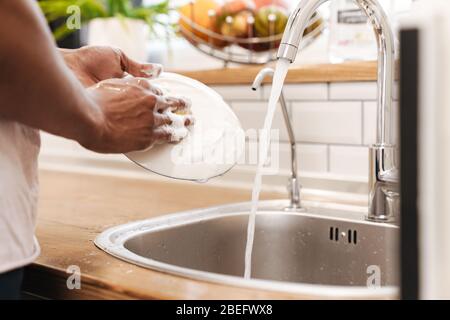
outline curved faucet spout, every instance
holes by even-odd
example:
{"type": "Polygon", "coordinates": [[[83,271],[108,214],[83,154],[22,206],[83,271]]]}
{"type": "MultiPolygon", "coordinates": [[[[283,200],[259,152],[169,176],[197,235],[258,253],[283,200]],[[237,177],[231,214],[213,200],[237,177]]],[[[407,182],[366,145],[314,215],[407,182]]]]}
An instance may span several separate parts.
{"type": "MultiPolygon", "coordinates": [[[[377,137],[376,144],[382,146],[394,144],[391,135],[392,113],[392,94],[394,78],[395,51],[394,36],[386,14],[377,0],[355,0],[355,2],[365,13],[368,17],[373,27],[377,43],[378,51],[378,88],[377,101],[378,105],[377,112],[377,137]]],[[[280,59],[286,59],[294,63],[304,32],[311,18],[320,5],[331,0],[301,0],[297,7],[290,16],[284,33],[280,45],[277,56],[280,59]]]]}
{"type": "MultiPolygon", "coordinates": [[[[395,49],[393,32],[389,24],[387,16],[377,0],[355,0],[356,4],[365,12],[372,25],[377,43],[378,53],[377,113],[377,125],[376,144],[370,149],[370,172],[369,181],[370,187],[368,219],[381,222],[393,221],[395,214],[398,210],[399,197],[398,190],[398,180],[397,169],[395,160],[396,148],[391,136],[391,128],[393,116],[392,107],[392,96],[394,81],[395,49]]],[[[310,19],[319,6],[330,0],[301,0],[289,18],[277,55],[278,59],[288,59],[291,63],[295,60],[305,30],[310,19]]]]}

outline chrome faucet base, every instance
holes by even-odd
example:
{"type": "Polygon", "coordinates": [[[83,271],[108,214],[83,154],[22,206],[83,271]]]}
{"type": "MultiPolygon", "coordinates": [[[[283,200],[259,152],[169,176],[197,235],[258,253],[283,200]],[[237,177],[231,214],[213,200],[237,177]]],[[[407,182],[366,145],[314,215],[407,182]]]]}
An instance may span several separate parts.
{"type": "Polygon", "coordinates": [[[369,199],[369,212],[367,216],[367,220],[379,222],[394,222],[399,211],[400,201],[398,178],[397,159],[398,149],[393,145],[374,145],[370,148],[369,163],[369,186],[370,190],[369,199]]]}
{"type": "MultiPolygon", "coordinates": [[[[284,208],[284,211],[293,212],[301,212],[306,211],[304,207],[301,206],[301,202],[300,195],[301,186],[298,181],[299,180],[295,177],[291,177],[289,181],[288,187],[288,191],[290,196],[290,202],[289,206],[284,208]]],[[[295,148],[294,151],[295,153],[295,148]]]]}

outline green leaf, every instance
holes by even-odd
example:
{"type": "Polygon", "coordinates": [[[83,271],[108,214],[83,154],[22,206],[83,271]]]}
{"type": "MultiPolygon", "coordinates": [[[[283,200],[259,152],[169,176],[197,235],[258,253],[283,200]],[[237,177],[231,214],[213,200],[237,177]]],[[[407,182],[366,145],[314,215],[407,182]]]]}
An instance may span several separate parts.
{"type": "MultiPolygon", "coordinates": [[[[104,18],[113,17],[138,19],[146,22],[152,31],[155,24],[163,25],[172,29],[171,25],[161,23],[157,18],[158,15],[167,15],[169,12],[169,0],[163,0],[162,2],[146,6],[133,6],[130,0],[41,0],[38,3],[48,22],[52,22],[67,18],[70,16],[67,12],[68,6],[76,6],[80,7],[81,21],[84,24],[96,18],[104,18]]],[[[53,32],[56,40],[61,39],[75,30],[69,30],[64,23],[53,32]]]]}

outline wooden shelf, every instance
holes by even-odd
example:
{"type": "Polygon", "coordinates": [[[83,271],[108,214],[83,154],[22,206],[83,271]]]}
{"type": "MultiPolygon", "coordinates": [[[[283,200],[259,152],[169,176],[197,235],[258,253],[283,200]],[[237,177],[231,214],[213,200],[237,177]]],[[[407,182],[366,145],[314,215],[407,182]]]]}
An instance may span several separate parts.
{"type": "MultiPolygon", "coordinates": [[[[286,79],[286,83],[306,83],[329,82],[375,81],[377,78],[377,61],[369,61],[367,62],[349,62],[337,64],[316,64],[300,66],[295,66],[290,69],[286,79]]],[[[264,66],[252,66],[248,67],[215,69],[198,71],[173,71],[195,79],[208,85],[232,85],[251,84],[257,74],[264,66]]],[[[270,83],[270,78],[265,81],[270,83]]]]}

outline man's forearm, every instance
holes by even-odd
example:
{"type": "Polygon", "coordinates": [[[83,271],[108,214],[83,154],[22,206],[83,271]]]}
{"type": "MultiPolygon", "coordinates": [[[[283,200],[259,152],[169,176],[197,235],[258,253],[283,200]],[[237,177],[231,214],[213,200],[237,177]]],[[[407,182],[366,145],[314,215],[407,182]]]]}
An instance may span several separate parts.
{"type": "Polygon", "coordinates": [[[56,50],[50,34],[47,29],[46,24],[37,7],[31,0],[16,0],[14,1],[0,1],[0,64],[2,68],[0,75],[0,117],[9,119],[62,136],[80,141],[87,138],[94,128],[100,114],[96,106],[87,95],[83,87],[64,63],[60,53],[56,50]]]}

